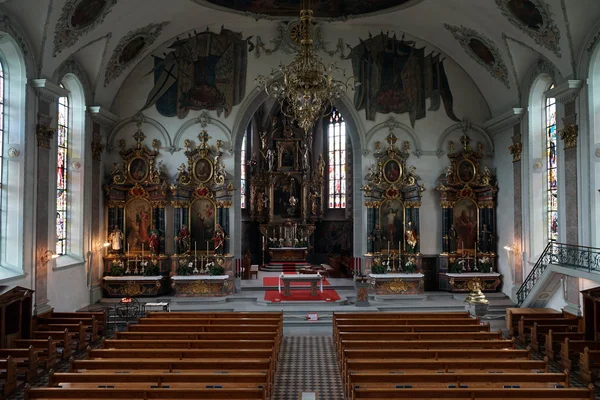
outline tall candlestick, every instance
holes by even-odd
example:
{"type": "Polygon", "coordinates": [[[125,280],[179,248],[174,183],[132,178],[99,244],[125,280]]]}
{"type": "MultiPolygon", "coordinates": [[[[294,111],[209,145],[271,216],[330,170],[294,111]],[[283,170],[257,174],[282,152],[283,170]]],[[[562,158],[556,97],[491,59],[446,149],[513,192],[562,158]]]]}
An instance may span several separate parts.
{"type": "Polygon", "coordinates": [[[194,252],[196,255],[197,249],[197,243],[195,240],[194,245],[194,252]]]}
{"type": "Polygon", "coordinates": [[[142,243],[142,254],[141,255],[143,261],[144,255],[144,243],[142,243]]]}
{"type": "Polygon", "coordinates": [[[209,252],[209,241],[207,241],[207,256],[209,252]]]}
{"type": "MultiPolygon", "coordinates": [[[[388,256],[390,252],[390,241],[388,241],[388,256]]],[[[389,257],[388,258],[389,260],[389,257]]]]}
{"type": "Polygon", "coordinates": [[[129,257],[130,251],[130,245],[128,242],[127,249],[127,257],[129,257]]]}
{"type": "Polygon", "coordinates": [[[461,253],[464,258],[464,241],[462,241],[461,244],[461,253]]]}

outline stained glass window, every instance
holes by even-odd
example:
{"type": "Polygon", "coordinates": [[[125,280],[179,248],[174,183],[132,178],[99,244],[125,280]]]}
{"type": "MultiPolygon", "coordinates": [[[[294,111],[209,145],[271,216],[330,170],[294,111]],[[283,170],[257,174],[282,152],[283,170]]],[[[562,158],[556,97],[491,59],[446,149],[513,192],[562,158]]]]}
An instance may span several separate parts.
{"type": "Polygon", "coordinates": [[[70,110],[68,97],[60,97],[58,103],[58,130],[57,137],[58,141],[57,150],[57,163],[56,167],[57,183],[56,206],[56,255],[64,255],[67,251],[67,229],[68,207],[68,181],[67,177],[68,159],[69,132],[70,110]]]}
{"type": "Polygon", "coordinates": [[[4,130],[4,116],[5,118],[4,109],[4,102],[5,98],[4,94],[4,83],[5,85],[4,67],[0,61],[0,188],[2,183],[2,176],[3,158],[4,130]]]}
{"type": "Polygon", "coordinates": [[[244,134],[241,151],[241,187],[240,191],[241,195],[241,207],[242,209],[246,208],[246,167],[247,169],[246,162],[246,139],[248,135],[244,134]]]}
{"type": "MultiPolygon", "coordinates": [[[[558,194],[557,190],[558,186],[557,179],[557,146],[556,105],[555,98],[547,98],[545,107],[546,117],[546,125],[547,183],[547,229],[549,241],[556,241],[558,237],[558,194]]],[[[555,86],[553,85],[551,89],[555,86]]]]}
{"type": "Polygon", "coordinates": [[[342,209],[346,208],[346,138],[345,123],[343,117],[335,108],[330,117],[328,129],[328,152],[329,208],[334,209],[342,209]]]}

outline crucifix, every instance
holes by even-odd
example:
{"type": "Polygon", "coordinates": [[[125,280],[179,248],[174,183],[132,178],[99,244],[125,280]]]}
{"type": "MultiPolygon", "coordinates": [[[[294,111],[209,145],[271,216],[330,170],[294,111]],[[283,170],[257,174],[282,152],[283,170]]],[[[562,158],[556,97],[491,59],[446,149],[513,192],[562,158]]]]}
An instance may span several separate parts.
{"type": "Polygon", "coordinates": [[[199,139],[201,143],[199,146],[199,148],[203,149],[207,149],[208,148],[207,141],[211,139],[212,137],[207,134],[206,130],[202,130],[202,132],[198,135],[198,139],[199,139]]]}
{"type": "Polygon", "coordinates": [[[387,137],[386,140],[388,143],[389,148],[393,148],[397,140],[397,139],[393,133],[391,131],[390,133],[387,137]]]}
{"type": "Polygon", "coordinates": [[[137,147],[140,148],[142,145],[143,140],[145,139],[145,136],[139,127],[138,130],[134,135],[133,138],[135,139],[137,143],[137,147]]]}
{"type": "Polygon", "coordinates": [[[470,150],[469,145],[469,144],[471,140],[465,133],[461,138],[461,142],[463,145],[464,150],[470,150]]]}

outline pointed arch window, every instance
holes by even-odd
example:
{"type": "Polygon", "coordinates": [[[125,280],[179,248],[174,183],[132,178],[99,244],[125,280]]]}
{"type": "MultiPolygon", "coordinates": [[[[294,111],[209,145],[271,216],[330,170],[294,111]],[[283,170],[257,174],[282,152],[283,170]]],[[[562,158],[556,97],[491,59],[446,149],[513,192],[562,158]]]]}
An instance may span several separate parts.
{"type": "MultiPolygon", "coordinates": [[[[546,148],[547,192],[547,227],[548,241],[558,241],[558,190],[557,167],[557,137],[556,114],[556,102],[555,98],[548,97],[545,104],[546,138],[546,148]]],[[[554,88],[553,84],[550,89],[554,88]]]]}
{"type": "Polygon", "coordinates": [[[241,152],[241,186],[240,190],[241,200],[241,208],[244,209],[246,208],[246,167],[247,169],[246,162],[246,156],[247,134],[245,133],[243,137],[241,152]]]}
{"type": "MultiPolygon", "coordinates": [[[[67,244],[68,234],[67,230],[68,208],[68,173],[67,173],[69,150],[70,116],[70,106],[68,97],[60,97],[58,103],[58,126],[57,141],[58,139],[57,152],[56,177],[57,177],[56,196],[56,255],[65,255],[67,252],[67,244]]],[[[65,86],[61,85],[62,89],[65,86]]]]}
{"type": "Polygon", "coordinates": [[[329,192],[329,209],[346,209],[346,126],[342,116],[335,108],[329,118],[328,133],[328,166],[329,192]]]}

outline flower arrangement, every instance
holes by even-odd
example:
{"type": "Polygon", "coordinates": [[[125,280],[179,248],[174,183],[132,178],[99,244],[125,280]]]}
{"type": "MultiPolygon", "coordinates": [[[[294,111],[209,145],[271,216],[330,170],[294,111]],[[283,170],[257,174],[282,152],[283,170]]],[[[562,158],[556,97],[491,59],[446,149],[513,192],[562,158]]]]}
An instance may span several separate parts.
{"type": "Polygon", "coordinates": [[[193,267],[193,262],[189,261],[185,259],[180,259],[179,261],[179,265],[177,269],[177,275],[183,276],[187,276],[191,275],[193,267]]]}
{"type": "Polygon", "coordinates": [[[269,243],[268,247],[271,248],[279,248],[280,246],[280,245],[279,241],[275,238],[269,238],[269,243]]]}
{"type": "Polygon", "coordinates": [[[111,276],[123,276],[125,272],[123,262],[120,260],[113,260],[111,264],[111,268],[110,270],[111,276]]]}
{"type": "Polygon", "coordinates": [[[404,272],[407,273],[415,273],[416,271],[416,266],[417,268],[415,261],[417,260],[416,259],[412,257],[408,259],[404,266],[404,272]]]}
{"type": "Polygon", "coordinates": [[[207,263],[205,267],[209,270],[209,274],[212,276],[223,275],[225,271],[223,267],[219,265],[217,265],[213,262],[209,262],[211,263],[207,263]]]}
{"type": "Polygon", "coordinates": [[[490,273],[492,270],[492,263],[489,257],[484,256],[478,260],[478,264],[477,266],[481,273],[490,273]]]}
{"type": "Polygon", "coordinates": [[[455,258],[450,258],[449,261],[449,269],[451,273],[458,273],[462,272],[463,267],[464,263],[464,260],[460,260],[455,258]]]}
{"type": "Polygon", "coordinates": [[[385,262],[381,263],[377,263],[372,266],[371,271],[374,274],[385,274],[387,271],[388,266],[385,264],[388,262],[385,262]]]}

